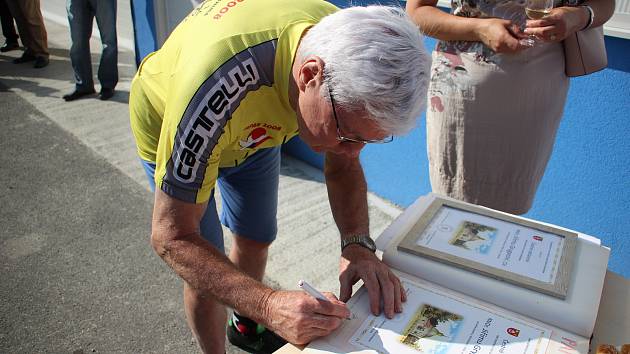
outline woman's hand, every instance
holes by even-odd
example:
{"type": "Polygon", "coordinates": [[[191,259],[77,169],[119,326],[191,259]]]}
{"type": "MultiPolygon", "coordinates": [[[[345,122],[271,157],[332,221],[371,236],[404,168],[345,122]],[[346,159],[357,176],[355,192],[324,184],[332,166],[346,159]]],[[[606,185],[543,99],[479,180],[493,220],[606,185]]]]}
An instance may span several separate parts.
{"type": "Polygon", "coordinates": [[[523,32],[529,35],[533,35],[546,42],[559,42],[565,39],[570,35],[582,29],[587,25],[589,18],[588,10],[582,7],[559,7],[553,9],[550,14],[543,18],[538,20],[528,20],[526,28],[523,32]]]}
{"type": "Polygon", "coordinates": [[[476,29],[477,36],[484,44],[495,52],[500,53],[514,53],[528,47],[520,44],[519,39],[524,37],[520,34],[517,26],[508,20],[492,18],[486,19],[478,19],[479,23],[476,29]]]}

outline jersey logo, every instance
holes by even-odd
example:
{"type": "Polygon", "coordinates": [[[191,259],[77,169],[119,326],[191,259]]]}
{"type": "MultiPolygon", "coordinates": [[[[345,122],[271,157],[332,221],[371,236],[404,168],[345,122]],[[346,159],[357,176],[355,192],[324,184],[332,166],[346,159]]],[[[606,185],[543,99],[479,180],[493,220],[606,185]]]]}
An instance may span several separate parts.
{"type": "Polygon", "coordinates": [[[197,194],[202,185],[212,152],[218,144],[228,122],[249,92],[257,90],[262,86],[273,86],[276,39],[274,39],[243,50],[225,62],[210,75],[199,87],[189,103],[179,122],[173,141],[173,147],[161,188],[168,194],[181,200],[193,202],[197,201],[197,194]]]}
{"type": "Polygon", "coordinates": [[[224,124],[226,113],[234,102],[245,96],[248,87],[257,84],[260,79],[259,72],[251,58],[229,71],[226,76],[220,78],[205,96],[194,115],[194,119],[190,120],[184,131],[188,133],[183,137],[175,156],[175,177],[180,181],[186,183],[192,182],[199,167],[200,155],[212,139],[218,140],[224,124]]]}
{"type": "Polygon", "coordinates": [[[261,127],[253,129],[245,140],[239,140],[239,144],[242,150],[250,148],[254,148],[258,146],[271,138],[267,133],[266,129],[261,127]]]}

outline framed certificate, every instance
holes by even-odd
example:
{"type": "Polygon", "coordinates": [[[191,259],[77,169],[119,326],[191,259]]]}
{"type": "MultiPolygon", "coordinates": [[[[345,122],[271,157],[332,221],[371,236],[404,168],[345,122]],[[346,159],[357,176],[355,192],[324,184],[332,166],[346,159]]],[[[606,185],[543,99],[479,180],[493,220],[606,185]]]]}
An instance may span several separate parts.
{"type": "Polygon", "coordinates": [[[524,287],[545,294],[564,299],[567,293],[574,260],[577,234],[551,226],[524,219],[490,209],[454,200],[441,198],[437,195],[425,212],[398,245],[400,251],[426,257],[524,287]]]}

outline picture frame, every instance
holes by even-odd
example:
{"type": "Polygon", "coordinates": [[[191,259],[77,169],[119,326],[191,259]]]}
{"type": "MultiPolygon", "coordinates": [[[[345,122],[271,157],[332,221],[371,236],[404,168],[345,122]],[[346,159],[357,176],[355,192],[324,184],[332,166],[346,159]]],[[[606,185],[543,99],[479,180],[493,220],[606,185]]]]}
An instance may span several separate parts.
{"type": "MultiPolygon", "coordinates": [[[[434,195],[433,199],[424,213],[401,240],[397,246],[400,251],[427,258],[510,283],[547,295],[562,299],[566,298],[573,269],[578,235],[573,232],[476,205],[434,195]],[[494,225],[506,225],[505,223],[528,230],[535,230],[558,237],[562,239],[551,265],[555,274],[552,281],[547,282],[478,261],[455,254],[460,252],[457,247],[466,248],[465,242],[474,242],[476,237],[482,242],[496,236],[497,229],[494,225]],[[483,225],[473,222],[463,221],[450,235],[448,240],[443,240],[456,247],[451,247],[454,251],[449,252],[422,245],[418,242],[434,219],[444,208],[448,208],[467,213],[475,214],[492,220],[496,220],[496,224],[485,222],[490,225],[483,225]],[[472,230],[478,232],[481,228],[484,232],[484,237],[478,237],[472,230]]],[[[483,252],[483,248],[477,248],[475,252],[483,252]]]]}

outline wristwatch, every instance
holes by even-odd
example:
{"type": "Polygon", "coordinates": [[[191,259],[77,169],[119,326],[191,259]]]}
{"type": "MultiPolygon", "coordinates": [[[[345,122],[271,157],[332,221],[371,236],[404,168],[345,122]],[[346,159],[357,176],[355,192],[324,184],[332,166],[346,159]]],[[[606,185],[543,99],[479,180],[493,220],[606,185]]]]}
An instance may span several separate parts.
{"type": "Polygon", "coordinates": [[[346,237],[341,239],[341,251],[343,252],[344,248],[352,244],[358,244],[368,249],[373,252],[377,251],[376,250],[376,246],[374,242],[369,235],[354,235],[346,237]]]}

